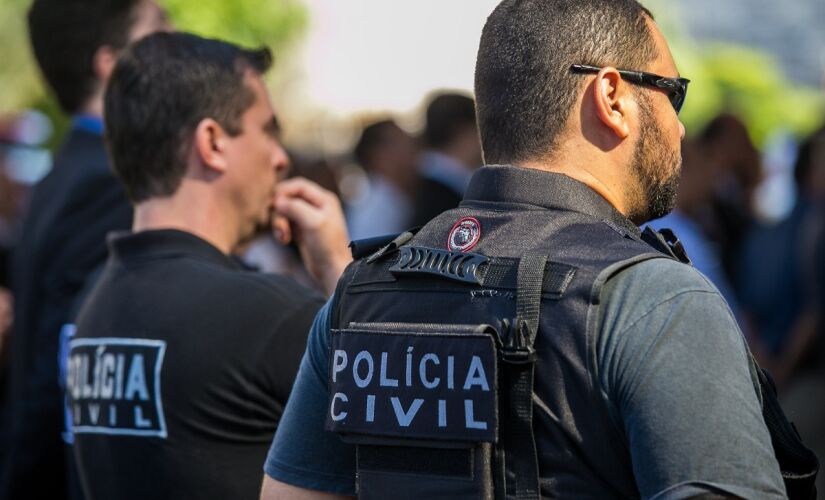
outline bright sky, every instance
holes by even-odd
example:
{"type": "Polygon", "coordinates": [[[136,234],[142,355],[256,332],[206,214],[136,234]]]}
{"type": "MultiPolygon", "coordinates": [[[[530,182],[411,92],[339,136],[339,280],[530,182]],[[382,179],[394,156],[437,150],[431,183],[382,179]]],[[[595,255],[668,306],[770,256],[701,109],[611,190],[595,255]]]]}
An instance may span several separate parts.
{"type": "Polygon", "coordinates": [[[429,91],[439,88],[472,89],[474,62],[481,30],[487,17],[499,0],[417,0],[413,1],[381,0],[304,0],[310,12],[310,23],[300,62],[306,74],[304,84],[307,103],[342,115],[367,110],[392,110],[407,111],[417,106],[429,91]]]}

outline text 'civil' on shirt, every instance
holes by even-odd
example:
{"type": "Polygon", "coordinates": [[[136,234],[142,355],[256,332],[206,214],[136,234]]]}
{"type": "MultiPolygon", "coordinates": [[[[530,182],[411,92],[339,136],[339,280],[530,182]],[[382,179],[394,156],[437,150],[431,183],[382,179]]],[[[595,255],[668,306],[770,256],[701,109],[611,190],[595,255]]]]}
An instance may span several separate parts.
{"type": "Polygon", "coordinates": [[[97,284],[93,287],[78,317],[76,332],[69,342],[66,370],[67,414],[74,436],[74,449],[85,493],[91,498],[257,498],[260,485],[260,470],[294,381],[312,319],[323,302],[319,296],[287,278],[250,271],[197,236],[173,229],[110,236],[110,257],[97,284]]]}

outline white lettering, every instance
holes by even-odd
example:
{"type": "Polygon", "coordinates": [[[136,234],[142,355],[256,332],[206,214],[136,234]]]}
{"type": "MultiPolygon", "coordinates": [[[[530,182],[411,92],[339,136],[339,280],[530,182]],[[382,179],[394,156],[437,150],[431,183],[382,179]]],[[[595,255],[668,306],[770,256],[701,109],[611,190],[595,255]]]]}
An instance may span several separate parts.
{"type": "Polygon", "coordinates": [[[140,406],[135,406],[134,409],[135,427],[142,428],[150,428],[152,425],[151,420],[143,418],[142,409],[140,406]]]}
{"type": "Polygon", "coordinates": [[[398,379],[387,378],[387,362],[388,352],[382,352],[381,355],[380,380],[380,386],[385,387],[398,387],[398,379]]]}
{"type": "Polygon", "coordinates": [[[122,354],[117,354],[117,366],[115,388],[115,399],[119,400],[122,399],[124,369],[125,361],[125,356],[122,354]]]}
{"type": "Polygon", "coordinates": [[[345,369],[348,363],[347,354],[344,350],[335,350],[333,360],[332,381],[335,382],[337,381],[337,374],[345,369]]]}
{"type": "Polygon", "coordinates": [[[367,351],[361,351],[356,356],[353,365],[353,377],[356,384],[359,388],[364,388],[371,382],[374,370],[374,363],[371,354],[367,351]],[[359,376],[358,369],[362,361],[366,361],[368,369],[366,377],[362,378],[359,376]]]}
{"type": "Polygon", "coordinates": [[[89,404],[89,414],[91,423],[97,425],[100,413],[100,404],[89,404]]]}
{"type": "Polygon", "coordinates": [[[465,400],[465,422],[466,428],[471,429],[487,430],[487,422],[479,422],[474,420],[473,409],[473,400],[465,400]]]}
{"type": "Polygon", "coordinates": [[[96,399],[100,396],[101,382],[101,373],[102,367],[101,358],[105,350],[105,346],[99,346],[95,351],[94,383],[93,393],[92,397],[96,399]]]}
{"type": "Polygon", "coordinates": [[[80,386],[78,382],[78,356],[76,355],[70,357],[69,363],[67,381],[67,391],[75,400],[79,398],[80,394],[80,386]]]}
{"type": "Polygon", "coordinates": [[[440,361],[437,355],[432,353],[428,353],[423,356],[420,362],[419,369],[419,373],[423,386],[429,389],[434,389],[440,384],[440,377],[435,377],[432,381],[428,380],[426,372],[427,368],[426,364],[429,360],[436,366],[440,365],[440,361]]]}
{"type": "Polygon", "coordinates": [[[340,413],[336,413],[335,408],[335,403],[337,399],[344,403],[348,402],[348,399],[346,395],[342,393],[336,393],[333,397],[330,406],[330,413],[332,421],[340,421],[345,419],[347,415],[347,411],[341,411],[340,413]]]}
{"type": "Polygon", "coordinates": [[[398,422],[401,427],[408,427],[411,423],[424,401],[423,399],[415,399],[412,403],[409,409],[405,413],[398,397],[392,397],[391,402],[398,422]]]}
{"type": "Polygon", "coordinates": [[[446,400],[438,400],[438,427],[447,427],[446,406],[446,400]]]}
{"type": "Polygon", "coordinates": [[[473,385],[480,385],[483,391],[489,391],[489,387],[486,378],[486,376],[481,359],[477,356],[473,356],[470,365],[463,389],[468,390],[472,388],[473,385]]]}
{"type": "Polygon", "coordinates": [[[134,399],[135,394],[138,394],[140,399],[144,401],[148,400],[149,396],[146,384],[144,368],[143,355],[139,354],[135,354],[133,357],[129,372],[125,393],[125,397],[128,401],[134,399]]]}
{"type": "Polygon", "coordinates": [[[447,389],[454,389],[454,356],[448,356],[447,363],[447,389]]]}
{"type": "Polygon", "coordinates": [[[375,404],[375,395],[368,395],[366,405],[366,422],[374,422],[375,404]]]}
{"type": "Polygon", "coordinates": [[[93,392],[93,388],[91,384],[89,379],[91,375],[89,372],[89,360],[88,356],[83,355],[81,359],[82,389],[82,397],[85,399],[90,398],[93,392]]]}
{"type": "Polygon", "coordinates": [[[114,374],[116,362],[115,356],[107,352],[103,357],[101,362],[102,366],[101,370],[102,380],[100,392],[101,399],[111,399],[114,393],[114,374]]]}
{"type": "Polygon", "coordinates": [[[409,387],[412,385],[412,355],[413,347],[409,346],[407,350],[406,361],[406,377],[405,382],[406,380],[406,386],[409,387]]]}

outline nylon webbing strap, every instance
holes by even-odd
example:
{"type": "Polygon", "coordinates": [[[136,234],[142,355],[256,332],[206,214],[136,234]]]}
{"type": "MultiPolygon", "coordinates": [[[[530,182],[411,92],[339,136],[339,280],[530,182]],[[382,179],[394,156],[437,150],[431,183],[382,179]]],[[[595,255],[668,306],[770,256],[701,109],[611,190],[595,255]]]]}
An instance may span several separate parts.
{"type": "Polygon", "coordinates": [[[534,377],[535,355],[533,348],[538,329],[543,277],[547,260],[546,256],[525,256],[519,262],[517,281],[517,317],[507,345],[502,349],[505,353],[505,371],[508,380],[507,389],[507,413],[503,443],[505,460],[506,494],[508,498],[523,499],[540,499],[538,462],[533,429],[533,406],[532,397],[534,377]]]}
{"type": "Polygon", "coordinates": [[[532,348],[538,330],[542,288],[544,273],[547,261],[547,256],[524,256],[519,263],[517,281],[517,319],[524,323],[527,328],[525,334],[529,335],[527,342],[527,347],[532,348]]]}

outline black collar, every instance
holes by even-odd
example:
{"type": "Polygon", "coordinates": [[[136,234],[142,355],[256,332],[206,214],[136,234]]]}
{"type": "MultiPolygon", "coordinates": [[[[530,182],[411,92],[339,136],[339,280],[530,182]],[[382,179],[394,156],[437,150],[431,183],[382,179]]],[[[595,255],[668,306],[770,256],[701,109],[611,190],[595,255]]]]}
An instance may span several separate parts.
{"type": "Polygon", "coordinates": [[[147,260],[183,257],[187,257],[209,262],[226,268],[236,270],[241,268],[237,262],[206,241],[191,233],[173,229],[162,229],[137,232],[116,232],[109,235],[108,242],[111,257],[115,260],[126,262],[137,260],[147,260]]]}
{"type": "Polygon", "coordinates": [[[639,239],[641,233],[638,227],[617,210],[605,199],[586,185],[565,175],[528,168],[495,165],[482,167],[474,173],[461,205],[477,202],[490,202],[527,204],[549,209],[573,211],[590,215],[602,220],[619,231],[639,239]]]}

